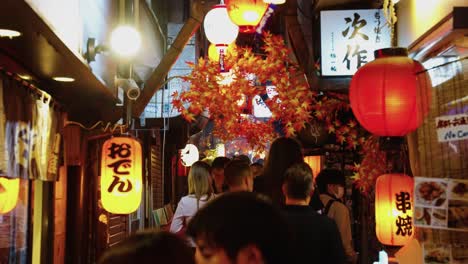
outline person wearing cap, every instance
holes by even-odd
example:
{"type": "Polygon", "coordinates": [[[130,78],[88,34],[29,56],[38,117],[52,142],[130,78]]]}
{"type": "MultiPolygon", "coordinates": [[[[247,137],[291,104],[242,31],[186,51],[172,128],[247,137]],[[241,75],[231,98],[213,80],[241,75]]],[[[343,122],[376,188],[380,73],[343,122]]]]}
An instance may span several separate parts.
{"type": "Polygon", "coordinates": [[[354,250],[351,229],[351,225],[349,211],[341,199],[343,199],[345,187],[345,176],[341,171],[334,169],[323,169],[316,178],[316,182],[320,192],[320,199],[324,206],[323,214],[334,220],[339,230],[348,263],[357,263],[357,254],[354,250]]]}

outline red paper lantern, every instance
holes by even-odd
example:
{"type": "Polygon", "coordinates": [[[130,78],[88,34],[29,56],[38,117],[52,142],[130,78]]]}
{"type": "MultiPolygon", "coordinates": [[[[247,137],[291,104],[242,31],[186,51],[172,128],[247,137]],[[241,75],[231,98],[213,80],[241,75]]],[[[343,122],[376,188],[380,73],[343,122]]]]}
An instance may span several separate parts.
{"type": "Polygon", "coordinates": [[[240,32],[247,33],[251,33],[255,32],[257,26],[260,22],[268,8],[269,4],[264,2],[261,0],[225,0],[229,16],[234,23],[239,26],[240,32]]]}
{"type": "Polygon", "coordinates": [[[356,72],[351,81],[350,92],[350,101],[353,112],[359,122],[365,129],[374,134],[381,136],[403,136],[419,127],[428,112],[430,99],[429,93],[430,93],[429,85],[419,85],[420,80],[417,78],[428,78],[426,74],[416,74],[425,70],[424,67],[418,62],[407,57],[407,50],[403,48],[390,48],[375,51],[376,60],[368,63],[362,67],[356,72]]]}
{"type": "Polygon", "coordinates": [[[103,208],[110,213],[119,214],[129,214],[137,210],[141,202],[142,190],[142,151],[140,143],[135,139],[128,137],[114,137],[105,141],[102,148],[101,165],[101,197],[103,208]]]}
{"type": "Polygon", "coordinates": [[[375,207],[376,233],[377,237],[382,244],[389,245],[400,246],[405,244],[412,238],[414,233],[413,218],[413,188],[414,182],[412,178],[404,174],[385,174],[378,177],[376,182],[375,197],[375,207]]]}

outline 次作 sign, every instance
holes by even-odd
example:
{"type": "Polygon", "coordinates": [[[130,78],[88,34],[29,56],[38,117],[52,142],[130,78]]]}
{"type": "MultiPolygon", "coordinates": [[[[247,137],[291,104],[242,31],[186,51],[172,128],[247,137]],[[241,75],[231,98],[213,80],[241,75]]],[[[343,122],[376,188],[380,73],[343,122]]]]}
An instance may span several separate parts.
{"type": "Polygon", "coordinates": [[[374,51],[378,49],[391,47],[391,38],[390,29],[386,24],[386,20],[381,9],[364,9],[362,10],[321,11],[321,72],[323,76],[341,76],[352,75],[361,67],[374,59],[374,51]]]}
{"type": "Polygon", "coordinates": [[[439,142],[443,142],[464,140],[468,140],[468,114],[457,114],[459,115],[442,116],[436,118],[436,128],[439,142]]]}

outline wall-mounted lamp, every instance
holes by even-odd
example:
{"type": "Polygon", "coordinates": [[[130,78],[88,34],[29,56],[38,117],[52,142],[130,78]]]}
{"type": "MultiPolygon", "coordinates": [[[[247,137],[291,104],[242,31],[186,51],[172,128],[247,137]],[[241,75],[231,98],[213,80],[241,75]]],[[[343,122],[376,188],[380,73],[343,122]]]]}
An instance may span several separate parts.
{"type": "MultiPolygon", "coordinates": [[[[141,45],[141,38],[139,33],[136,29],[132,27],[127,25],[117,27],[111,34],[110,46],[113,52],[120,57],[125,58],[130,58],[135,55],[138,51],[141,45]]],[[[87,52],[85,53],[85,57],[88,63],[95,60],[95,56],[100,53],[109,51],[109,46],[102,44],[98,44],[94,38],[89,38],[87,42],[87,52]]]]}

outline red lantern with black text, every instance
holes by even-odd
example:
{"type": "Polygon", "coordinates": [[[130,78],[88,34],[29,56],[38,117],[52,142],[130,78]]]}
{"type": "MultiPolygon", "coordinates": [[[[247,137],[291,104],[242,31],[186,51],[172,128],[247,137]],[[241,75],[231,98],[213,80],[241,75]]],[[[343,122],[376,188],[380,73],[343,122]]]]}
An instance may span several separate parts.
{"type": "Polygon", "coordinates": [[[268,8],[269,4],[264,2],[263,0],[225,0],[229,16],[234,23],[239,26],[240,32],[247,33],[251,33],[255,32],[257,26],[260,22],[268,8]]]}
{"type": "Polygon", "coordinates": [[[413,191],[414,179],[404,174],[385,174],[377,177],[375,192],[375,206],[376,234],[378,239],[382,244],[398,246],[404,245],[412,238],[414,233],[413,218],[413,191]]]}
{"type": "Polygon", "coordinates": [[[0,214],[5,214],[9,212],[15,208],[18,200],[19,195],[20,183],[20,179],[18,178],[11,178],[11,179],[6,177],[0,176],[0,214]]]}
{"type": "Polygon", "coordinates": [[[359,122],[365,129],[374,134],[381,136],[404,136],[419,127],[428,112],[430,100],[430,86],[426,84],[429,82],[427,74],[423,73],[424,67],[418,62],[413,60],[407,56],[407,50],[403,48],[390,48],[375,51],[375,60],[366,64],[357,71],[351,80],[350,91],[350,101],[353,112],[359,122]],[[420,85],[423,80],[425,85],[420,85]]]}
{"type": "Polygon", "coordinates": [[[102,204],[105,210],[111,213],[118,214],[129,214],[137,210],[141,202],[142,188],[142,152],[140,143],[135,139],[128,137],[113,137],[104,142],[102,149],[101,164],[101,196],[102,204]]]}

